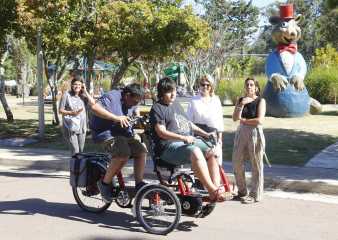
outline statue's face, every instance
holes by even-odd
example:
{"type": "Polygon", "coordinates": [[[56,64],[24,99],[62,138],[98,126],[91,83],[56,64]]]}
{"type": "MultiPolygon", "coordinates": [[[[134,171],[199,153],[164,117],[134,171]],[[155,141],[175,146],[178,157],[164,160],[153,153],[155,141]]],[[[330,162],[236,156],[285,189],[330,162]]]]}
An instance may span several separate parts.
{"type": "Polygon", "coordinates": [[[301,30],[297,23],[295,19],[292,19],[288,21],[281,20],[279,23],[277,23],[272,32],[272,38],[276,43],[281,44],[285,44],[294,43],[298,41],[300,39],[301,35],[301,30]]]}

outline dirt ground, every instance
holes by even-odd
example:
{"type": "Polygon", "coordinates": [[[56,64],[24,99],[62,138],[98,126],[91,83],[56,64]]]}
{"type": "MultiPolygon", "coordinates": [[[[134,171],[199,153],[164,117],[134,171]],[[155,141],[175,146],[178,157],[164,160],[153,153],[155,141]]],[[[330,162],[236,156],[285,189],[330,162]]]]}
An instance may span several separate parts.
{"type": "MultiPolygon", "coordinates": [[[[6,95],[6,99],[9,106],[14,116],[14,119],[38,119],[38,104],[37,99],[39,99],[35,96],[24,97],[24,101],[22,98],[17,98],[16,96],[6,95]]],[[[52,111],[52,105],[50,104],[45,104],[44,110],[45,112],[45,116],[46,124],[52,123],[51,122],[53,118],[52,111]]],[[[0,103],[0,119],[6,119],[6,116],[2,105],[0,103]]]]}

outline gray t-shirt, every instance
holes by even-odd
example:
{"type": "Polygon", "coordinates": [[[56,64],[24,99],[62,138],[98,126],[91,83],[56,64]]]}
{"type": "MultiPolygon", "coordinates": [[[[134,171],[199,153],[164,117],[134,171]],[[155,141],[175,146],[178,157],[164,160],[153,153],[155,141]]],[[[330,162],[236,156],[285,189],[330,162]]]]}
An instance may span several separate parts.
{"type": "MultiPolygon", "coordinates": [[[[83,99],[78,96],[74,95],[74,96],[69,93],[70,92],[65,92],[62,97],[59,105],[59,109],[63,109],[67,111],[76,111],[82,108],[84,110],[78,115],[80,118],[80,133],[82,133],[86,132],[87,126],[86,121],[86,117],[85,104],[83,100],[83,99]]],[[[63,116],[63,126],[65,126],[65,121],[63,116]]]]}
{"type": "Polygon", "coordinates": [[[180,104],[176,101],[169,105],[158,102],[153,105],[150,112],[150,122],[152,131],[152,135],[155,146],[154,150],[156,155],[160,155],[169,144],[178,140],[167,140],[163,139],[156,133],[155,128],[155,124],[160,124],[165,126],[167,130],[178,134],[183,135],[189,136],[193,135],[192,126],[191,122],[187,118],[186,114],[180,104]]]}

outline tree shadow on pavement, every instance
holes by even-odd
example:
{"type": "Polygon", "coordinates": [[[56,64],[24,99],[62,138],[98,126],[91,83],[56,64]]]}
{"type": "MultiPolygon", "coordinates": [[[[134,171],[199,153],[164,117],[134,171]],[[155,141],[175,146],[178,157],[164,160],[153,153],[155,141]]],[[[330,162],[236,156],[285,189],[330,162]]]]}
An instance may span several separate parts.
{"type": "Polygon", "coordinates": [[[55,174],[55,171],[49,171],[45,173],[34,173],[16,172],[10,172],[0,171],[0,176],[8,177],[12,177],[17,178],[17,177],[24,178],[60,178],[69,179],[69,176],[55,174]],[[48,174],[48,173],[52,173],[53,174],[48,174]]]}
{"type": "MultiPolygon", "coordinates": [[[[96,237],[98,236],[93,237],[89,236],[90,237],[82,238],[82,240],[145,240],[150,238],[138,237],[132,237],[128,236],[127,238],[121,237],[112,237],[114,238],[108,237],[110,238],[104,237],[96,237]]],[[[153,239],[155,238],[151,238],[149,239],[153,239]]]]}
{"type": "MultiPolygon", "coordinates": [[[[130,231],[131,232],[144,232],[140,225],[131,214],[109,210],[108,210],[101,214],[90,213],[82,210],[75,204],[66,203],[50,202],[43,199],[35,198],[30,198],[14,201],[4,201],[0,202],[0,214],[15,215],[31,215],[40,214],[48,216],[57,217],[73,221],[75,221],[98,225],[99,227],[130,231]]],[[[191,231],[191,227],[199,225],[186,221],[188,222],[181,222],[177,229],[181,231],[191,231]]]]}
{"type": "Polygon", "coordinates": [[[82,210],[75,204],[66,203],[50,202],[42,199],[36,198],[30,198],[14,201],[4,201],[0,202],[0,214],[17,215],[31,215],[40,214],[48,216],[57,217],[69,220],[74,221],[84,222],[90,224],[95,224],[101,227],[109,227],[109,228],[126,230],[134,232],[140,232],[140,226],[135,220],[133,216],[122,212],[117,212],[109,210],[101,214],[90,213],[82,210]]]}
{"type": "Polygon", "coordinates": [[[323,112],[318,115],[332,116],[338,116],[338,111],[325,111],[327,112],[323,112]]]}

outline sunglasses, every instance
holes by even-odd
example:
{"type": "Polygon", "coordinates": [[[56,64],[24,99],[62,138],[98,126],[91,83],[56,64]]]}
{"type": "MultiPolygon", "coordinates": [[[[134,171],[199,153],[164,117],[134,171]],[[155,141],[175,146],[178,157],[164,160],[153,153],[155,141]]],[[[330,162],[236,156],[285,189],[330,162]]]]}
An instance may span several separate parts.
{"type": "Polygon", "coordinates": [[[199,85],[202,87],[210,87],[210,84],[202,83],[199,85]]]}

